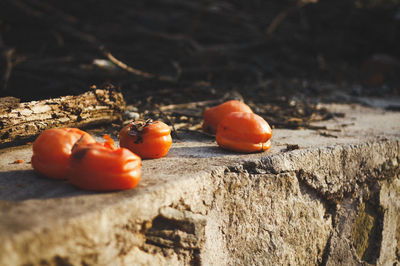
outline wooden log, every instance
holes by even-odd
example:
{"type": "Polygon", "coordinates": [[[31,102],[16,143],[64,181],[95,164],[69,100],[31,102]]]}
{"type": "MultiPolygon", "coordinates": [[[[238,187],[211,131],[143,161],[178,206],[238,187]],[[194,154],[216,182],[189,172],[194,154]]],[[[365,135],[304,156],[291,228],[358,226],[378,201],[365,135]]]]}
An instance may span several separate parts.
{"type": "Polygon", "coordinates": [[[84,127],[108,123],[122,119],[122,112],[125,106],[125,102],[122,93],[110,85],[103,88],[96,88],[94,85],[89,91],[77,96],[65,96],[58,98],[20,103],[18,99],[11,97],[0,98],[0,145],[13,143],[29,139],[37,135],[46,129],[60,127],[84,127]]]}

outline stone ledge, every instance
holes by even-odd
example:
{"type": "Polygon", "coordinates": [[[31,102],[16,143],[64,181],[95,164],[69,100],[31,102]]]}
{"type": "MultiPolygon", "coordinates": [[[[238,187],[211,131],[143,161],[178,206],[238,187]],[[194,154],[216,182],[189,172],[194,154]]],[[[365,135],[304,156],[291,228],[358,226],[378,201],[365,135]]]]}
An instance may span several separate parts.
{"type": "Polygon", "coordinates": [[[0,154],[0,265],[176,265],[289,264],[382,264],[398,262],[400,221],[397,214],[399,209],[400,114],[358,106],[330,105],[330,109],[345,111],[345,118],[338,120],[321,122],[330,127],[350,123],[339,132],[335,131],[336,137],[327,137],[310,130],[274,130],[274,147],[269,151],[261,154],[241,155],[220,150],[213,141],[195,134],[182,136],[184,141],[176,142],[166,158],[144,161],[142,180],[136,190],[108,193],[94,193],[78,190],[64,182],[44,179],[35,175],[28,164],[11,164],[17,159],[30,160],[31,146],[3,149],[0,154]],[[300,149],[287,152],[287,144],[298,144],[300,149]]]}

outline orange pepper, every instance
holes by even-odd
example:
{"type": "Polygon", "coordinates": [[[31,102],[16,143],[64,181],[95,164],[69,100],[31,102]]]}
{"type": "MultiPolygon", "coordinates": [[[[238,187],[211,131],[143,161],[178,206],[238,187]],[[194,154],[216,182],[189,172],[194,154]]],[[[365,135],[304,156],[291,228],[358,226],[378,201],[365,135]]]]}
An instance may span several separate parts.
{"type": "Polygon", "coordinates": [[[227,115],[219,124],[216,136],[216,140],[219,146],[226,149],[246,153],[267,151],[271,146],[272,131],[268,123],[261,117],[253,113],[234,112],[227,115]]]}
{"type": "Polygon", "coordinates": [[[121,130],[119,134],[120,140],[120,146],[126,148],[130,150],[144,159],[160,158],[165,156],[168,152],[170,148],[172,143],[171,132],[170,128],[164,123],[160,121],[153,121],[149,120],[145,121],[136,121],[131,124],[126,126],[121,130]]]}
{"type": "Polygon", "coordinates": [[[59,179],[66,179],[67,177],[68,164],[72,149],[76,142],[79,142],[83,144],[88,143],[94,143],[95,141],[93,137],[87,133],[76,128],[61,128],[59,129],[49,129],[42,132],[33,144],[33,155],[31,161],[33,168],[39,173],[50,178],[59,179]]]}
{"type": "Polygon", "coordinates": [[[103,134],[103,138],[105,141],[103,144],[104,146],[114,149],[114,141],[109,135],[105,134],[104,136],[103,134]]]}
{"type": "Polygon", "coordinates": [[[250,107],[246,104],[242,102],[235,100],[231,100],[217,106],[206,109],[203,114],[203,123],[202,127],[204,131],[214,134],[217,132],[218,125],[227,114],[234,112],[240,112],[253,113],[250,107]]]}
{"type": "Polygon", "coordinates": [[[77,187],[88,190],[99,191],[107,191],[131,189],[137,186],[141,176],[141,158],[127,149],[123,148],[115,148],[106,135],[106,143],[100,143],[80,144],[73,148],[70,160],[68,173],[70,182],[77,187]]]}

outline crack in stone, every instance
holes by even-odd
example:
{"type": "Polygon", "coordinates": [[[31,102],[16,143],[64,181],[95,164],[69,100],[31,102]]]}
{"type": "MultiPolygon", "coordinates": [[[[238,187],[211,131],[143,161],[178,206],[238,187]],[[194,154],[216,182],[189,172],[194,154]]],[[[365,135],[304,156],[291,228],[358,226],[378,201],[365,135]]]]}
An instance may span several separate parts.
{"type": "Polygon", "coordinates": [[[202,215],[187,211],[182,211],[169,207],[160,209],[160,214],[153,219],[150,227],[145,230],[144,234],[146,238],[146,243],[157,246],[163,249],[173,249],[175,253],[188,253],[182,250],[189,251],[190,263],[192,265],[200,265],[201,261],[200,256],[200,251],[204,244],[205,240],[205,234],[206,218],[202,215]]]}

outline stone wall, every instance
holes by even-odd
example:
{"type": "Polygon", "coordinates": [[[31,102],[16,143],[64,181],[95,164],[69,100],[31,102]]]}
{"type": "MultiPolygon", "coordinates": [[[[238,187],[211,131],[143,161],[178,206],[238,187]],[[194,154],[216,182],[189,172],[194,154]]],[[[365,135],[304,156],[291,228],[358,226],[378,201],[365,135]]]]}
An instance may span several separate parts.
{"type": "Polygon", "coordinates": [[[165,265],[174,262],[186,265],[366,265],[370,264],[391,265],[399,262],[399,181],[399,142],[340,146],[321,149],[294,152],[266,160],[248,161],[213,173],[209,186],[201,190],[199,196],[204,201],[182,198],[179,202],[160,209],[160,213],[145,230],[147,252],[165,255],[165,265]],[[281,167],[275,164],[275,160],[281,160],[281,167]]]}
{"type": "MultiPolygon", "coordinates": [[[[165,176],[158,172],[157,181],[151,180],[143,181],[140,189],[121,193],[87,194],[64,196],[46,199],[33,199],[16,202],[0,201],[0,265],[227,265],[392,265],[400,262],[400,220],[398,215],[400,206],[400,142],[395,139],[382,141],[295,150],[247,157],[243,160],[224,158],[219,153],[212,158],[190,158],[185,160],[178,156],[151,162],[152,168],[159,169],[156,164],[168,164],[171,170],[181,173],[175,180],[169,171],[165,176]],[[178,166],[193,170],[183,175],[178,166]],[[202,171],[207,164],[209,171],[202,171]]],[[[25,170],[13,173],[29,176],[32,172],[25,170]]],[[[197,143],[189,142],[198,151],[197,143]]]]}

